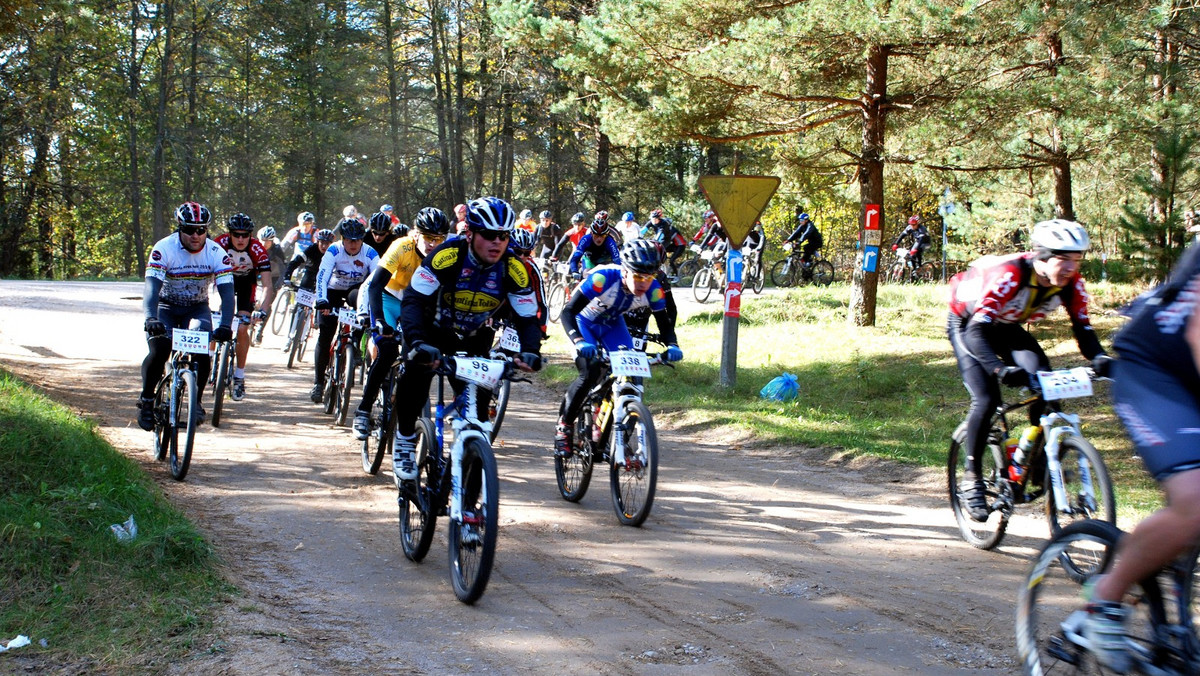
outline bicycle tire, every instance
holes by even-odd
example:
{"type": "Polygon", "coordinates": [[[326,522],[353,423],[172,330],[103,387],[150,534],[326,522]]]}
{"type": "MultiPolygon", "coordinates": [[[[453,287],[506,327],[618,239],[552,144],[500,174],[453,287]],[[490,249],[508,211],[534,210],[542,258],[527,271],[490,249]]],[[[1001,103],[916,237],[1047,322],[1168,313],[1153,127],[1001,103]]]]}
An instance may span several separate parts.
{"type": "Polygon", "coordinates": [[[594,465],[594,453],[591,441],[593,400],[587,400],[583,405],[574,425],[573,435],[572,454],[565,458],[556,456],[554,460],[556,481],[560,495],[569,502],[579,502],[585,495],[589,487],[594,465]]]}
{"type": "MultiPolygon", "coordinates": [[[[624,427],[625,462],[622,466],[616,463],[616,447],[610,451],[610,483],[614,509],[621,524],[634,527],[641,526],[650,513],[655,495],[658,465],[658,450],[655,430],[650,410],[640,400],[628,403],[620,420],[613,422],[624,427]]],[[[616,435],[610,434],[610,440],[615,443],[616,435]]]]}
{"type": "Polygon", "coordinates": [[[303,348],[300,337],[301,327],[304,312],[300,311],[300,306],[298,305],[293,308],[292,319],[290,326],[287,350],[288,354],[287,368],[293,368],[293,364],[299,358],[303,348]]]}
{"type": "Polygon", "coordinates": [[[171,444],[174,427],[171,423],[170,414],[170,398],[169,394],[170,380],[164,376],[159,382],[156,388],[154,401],[155,423],[155,430],[154,461],[163,461],[167,456],[171,444]]]}
{"type": "Polygon", "coordinates": [[[765,285],[765,277],[762,262],[756,264],[754,272],[752,274],[751,288],[755,294],[761,294],[765,285]]]}
{"type": "Polygon", "coordinates": [[[474,437],[464,440],[462,460],[462,520],[449,520],[449,534],[450,574],[456,597],[465,604],[471,605],[482,596],[486,588],[494,561],[498,532],[499,484],[495,457],[489,445],[482,438],[474,437]],[[468,519],[475,528],[466,529],[468,519]]]}
{"type": "Polygon", "coordinates": [[[511,392],[511,380],[503,380],[491,399],[489,406],[489,418],[492,424],[491,430],[489,434],[489,439],[491,443],[495,443],[504,420],[505,415],[511,392]]]}
{"type": "Polygon", "coordinates": [[[796,285],[796,270],[797,266],[793,264],[790,258],[784,258],[774,264],[771,270],[771,281],[776,287],[783,288],[789,288],[796,285]]]}
{"type": "Polygon", "coordinates": [[[305,308],[301,313],[303,317],[299,331],[299,336],[300,346],[297,355],[297,360],[301,362],[305,360],[307,352],[307,345],[312,332],[312,317],[311,310],[305,308]]]}
{"type": "Polygon", "coordinates": [[[925,262],[913,272],[914,281],[919,284],[929,284],[934,282],[936,278],[936,268],[933,262],[925,262]]]}
{"type": "Polygon", "coordinates": [[[351,398],[358,368],[356,352],[351,343],[345,343],[341,349],[344,353],[342,360],[343,374],[340,380],[336,405],[334,423],[338,426],[345,426],[351,404],[351,398]]]}
{"type": "MultiPolygon", "coordinates": [[[[962,502],[961,488],[962,478],[968,467],[968,455],[963,445],[966,435],[965,421],[954,431],[948,455],[947,473],[949,500],[963,539],[976,548],[989,550],[997,546],[1004,537],[1012,509],[993,509],[985,522],[976,522],[971,518],[962,502]]],[[[1003,433],[998,426],[994,426],[989,433],[981,464],[981,472],[986,487],[989,502],[995,504],[1004,489],[1003,477],[1004,461],[1003,433]]]]}
{"type": "MultiPolygon", "coordinates": [[[[376,475],[381,465],[385,453],[391,450],[391,445],[395,433],[396,423],[391,392],[390,375],[383,385],[377,398],[380,410],[378,419],[377,435],[368,434],[362,442],[361,452],[363,470],[370,475],[376,475]]],[[[374,405],[371,412],[371,419],[376,421],[374,405]]]]}
{"type": "MultiPolygon", "coordinates": [[[[1082,558],[1086,555],[1099,561],[1101,567],[1108,567],[1122,532],[1110,523],[1094,521],[1082,521],[1070,525],[1045,544],[1035,559],[1019,592],[1015,622],[1016,643],[1023,672],[1029,676],[1043,676],[1047,674],[1097,674],[1104,673],[1089,652],[1068,639],[1064,625],[1075,626],[1084,603],[1080,597],[1080,582],[1057,566],[1066,558],[1082,558]]],[[[1153,590],[1147,597],[1151,602],[1135,604],[1135,615],[1128,626],[1131,637],[1146,636],[1145,629],[1150,605],[1158,598],[1158,610],[1161,610],[1161,594],[1153,593],[1157,583],[1150,578],[1144,584],[1153,590]]],[[[1135,593],[1144,589],[1135,587],[1135,593]]]]}
{"type": "MultiPolygon", "coordinates": [[[[1073,434],[1064,436],[1059,451],[1059,458],[1062,469],[1062,485],[1070,503],[1064,507],[1056,503],[1053,490],[1047,490],[1045,506],[1051,537],[1055,536],[1071,523],[1088,519],[1100,520],[1116,525],[1116,515],[1114,491],[1107,469],[1099,453],[1090,442],[1073,434]],[[1082,477],[1085,467],[1090,477],[1090,482],[1084,484],[1082,477]]],[[[1065,558],[1062,566],[1082,581],[1089,572],[1085,565],[1065,558]]],[[[1044,485],[1053,486],[1048,467],[1044,485]]]]}
{"type": "Polygon", "coordinates": [[[834,281],[835,275],[835,271],[833,265],[829,261],[821,260],[813,264],[812,271],[812,282],[817,285],[827,287],[834,281]]]}
{"type": "Polygon", "coordinates": [[[905,280],[905,266],[901,261],[892,265],[887,271],[886,275],[883,277],[886,282],[890,284],[902,284],[905,280]]]}
{"type": "Polygon", "coordinates": [[[677,269],[677,274],[676,285],[681,286],[689,286],[701,268],[700,260],[696,258],[690,258],[679,265],[677,269]]]}
{"type": "Polygon", "coordinates": [[[169,465],[171,476],[177,481],[183,481],[188,472],[198,423],[200,393],[196,381],[196,373],[190,370],[183,370],[178,375],[181,380],[181,395],[178,400],[180,407],[186,400],[184,438],[181,444],[176,437],[176,442],[172,444],[169,459],[169,465]]]}
{"type": "Polygon", "coordinates": [[[551,322],[558,322],[563,308],[566,301],[566,287],[562,282],[557,282],[550,287],[550,291],[547,297],[547,319],[551,322]]]}
{"type": "Polygon", "coordinates": [[[219,427],[225,396],[230,382],[231,350],[232,341],[225,341],[220,344],[217,351],[217,373],[214,385],[214,393],[212,419],[212,427],[219,427]]]}
{"type": "Polygon", "coordinates": [[[325,385],[323,392],[323,398],[324,410],[326,414],[333,414],[336,408],[339,385],[338,381],[342,376],[343,368],[340,362],[342,355],[340,350],[335,350],[330,356],[326,370],[325,385]]]}
{"type": "Polygon", "coordinates": [[[286,324],[286,319],[289,314],[288,310],[292,308],[295,298],[295,293],[289,287],[283,287],[279,291],[273,305],[272,311],[271,326],[272,333],[277,336],[281,335],[282,330],[286,324]]]}
{"type": "Polygon", "coordinates": [[[436,528],[437,512],[445,505],[435,505],[431,501],[437,494],[441,480],[440,475],[435,475],[436,456],[441,454],[441,450],[437,448],[436,435],[432,422],[423,417],[418,419],[415,429],[418,476],[416,481],[403,483],[399,491],[399,526],[402,549],[407,559],[419,564],[429,551],[436,528]]]}
{"type": "Polygon", "coordinates": [[[696,301],[702,304],[707,303],[712,291],[712,273],[710,268],[706,267],[696,273],[691,286],[693,295],[696,301]]]}

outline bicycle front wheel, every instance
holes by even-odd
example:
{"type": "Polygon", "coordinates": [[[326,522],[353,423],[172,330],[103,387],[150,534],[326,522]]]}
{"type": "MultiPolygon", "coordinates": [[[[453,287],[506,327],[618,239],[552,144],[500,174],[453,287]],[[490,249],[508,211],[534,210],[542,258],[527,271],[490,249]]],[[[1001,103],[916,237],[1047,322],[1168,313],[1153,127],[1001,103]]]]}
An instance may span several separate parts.
{"type": "Polygon", "coordinates": [[[650,412],[643,402],[635,401],[628,404],[621,419],[617,422],[623,429],[624,461],[618,465],[615,428],[611,438],[613,445],[610,466],[610,481],[613,503],[619,521],[624,525],[637,527],[641,525],[649,515],[655,494],[658,463],[658,450],[655,430],[650,412]]]}
{"type": "MultiPolygon", "coordinates": [[[[1098,561],[1098,570],[1108,566],[1122,533],[1110,523],[1083,520],[1066,528],[1043,546],[1019,591],[1015,626],[1017,646],[1024,673],[1030,676],[1043,676],[1047,674],[1092,674],[1111,673],[1102,670],[1090,653],[1079,645],[1077,640],[1084,614],[1079,581],[1059,566],[1064,559],[1088,559],[1098,561]]],[[[1148,623],[1151,603],[1135,603],[1135,614],[1129,625],[1129,634],[1136,642],[1145,644],[1150,635],[1148,623]]],[[[1162,610],[1161,594],[1158,594],[1157,609],[1162,610]]],[[[1135,595],[1144,590],[1135,587],[1132,591],[1135,595]]],[[[1157,584],[1150,581],[1149,586],[1153,589],[1157,584]]]]}
{"type": "Polygon", "coordinates": [[[421,562],[429,551],[435,531],[438,512],[443,505],[435,504],[441,481],[440,475],[436,472],[437,460],[441,453],[437,445],[436,433],[431,422],[423,417],[417,419],[415,440],[418,476],[415,482],[403,482],[399,490],[399,525],[401,544],[406,558],[417,563],[421,562]]]}
{"type": "Polygon", "coordinates": [[[584,404],[574,423],[572,453],[567,457],[555,457],[554,463],[557,486],[562,497],[569,502],[578,502],[583,498],[589,487],[592,475],[594,458],[591,438],[592,428],[592,407],[595,400],[587,400],[584,404]]]}
{"type": "Polygon", "coordinates": [[[562,310],[567,299],[567,288],[562,282],[551,285],[547,300],[547,319],[551,322],[558,322],[562,310]]]}
{"type": "Polygon", "coordinates": [[[171,444],[169,462],[171,476],[178,481],[183,481],[189,468],[199,416],[199,402],[200,392],[196,380],[196,373],[190,370],[183,370],[178,373],[180,381],[176,420],[184,427],[183,439],[171,444]]]}
{"type": "Polygon", "coordinates": [[[471,604],[480,598],[485,591],[493,564],[498,532],[499,485],[496,462],[491,447],[480,438],[476,437],[465,440],[462,461],[462,519],[450,521],[449,534],[450,573],[456,596],[462,603],[471,604]]]}
{"type": "MultiPolygon", "coordinates": [[[[1098,451],[1086,439],[1073,435],[1066,435],[1059,449],[1059,459],[1062,471],[1061,481],[1067,504],[1058,504],[1053,488],[1047,490],[1046,511],[1052,537],[1057,535],[1069,524],[1089,519],[1093,519],[1115,524],[1116,514],[1113,488],[1105,465],[1098,451]]],[[[1094,564],[1089,561],[1075,561],[1068,558],[1063,561],[1064,568],[1081,580],[1093,571],[1088,567],[1094,564]]],[[[1054,486],[1048,469],[1044,484],[1049,487],[1054,486]]]]}
{"type": "Polygon", "coordinates": [[[812,280],[814,284],[821,286],[829,286],[834,280],[834,266],[828,261],[822,260],[815,263],[812,268],[812,280]]]}
{"type": "Polygon", "coordinates": [[[771,281],[776,287],[785,288],[791,287],[795,285],[797,276],[796,271],[797,266],[791,258],[784,258],[774,264],[771,270],[771,281]]]}
{"type": "Polygon", "coordinates": [[[765,279],[763,267],[761,263],[757,263],[752,273],[751,289],[753,290],[755,294],[761,294],[765,283],[765,279]]]}
{"type": "MultiPolygon", "coordinates": [[[[987,520],[983,522],[974,521],[967,512],[963,495],[965,475],[969,468],[969,454],[965,446],[966,426],[965,421],[954,431],[948,456],[947,477],[950,503],[963,538],[974,547],[986,550],[994,548],[1003,539],[1011,513],[1011,507],[990,508],[987,520]]],[[[1003,435],[998,427],[993,427],[988,436],[988,442],[981,459],[981,472],[989,504],[996,505],[1001,502],[1001,492],[1004,486],[1003,435]]]]}
{"type": "Polygon", "coordinates": [[[279,292],[273,305],[271,323],[271,329],[274,335],[279,336],[284,328],[288,314],[294,300],[294,293],[289,287],[282,287],[279,292]]]}
{"type": "Polygon", "coordinates": [[[711,268],[706,267],[700,270],[695,276],[692,282],[692,290],[695,300],[700,303],[706,303],[711,295],[713,285],[711,268]]]}
{"type": "Polygon", "coordinates": [[[230,371],[233,359],[232,341],[227,341],[220,344],[217,350],[217,368],[216,379],[214,383],[214,393],[212,423],[213,427],[219,427],[225,395],[230,381],[230,371]]]}
{"type": "Polygon", "coordinates": [[[501,426],[503,422],[511,392],[511,380],[503,380],[498,389],[494,394],[489,405],[489,419],[492,424],[490,435],[490,442],[494,443],[498,436],[501,426]]]}
{"type": "Polygon", "coordinates": [[[356,353],[353,347],[348,343],[341,347],[342,356],[340,360],[342,370],[342,374],[338,384],[337,399],[335,409],[335,425],[340,426],[345,424],[351,404],[352,393],[358,367],[356,353]]]}

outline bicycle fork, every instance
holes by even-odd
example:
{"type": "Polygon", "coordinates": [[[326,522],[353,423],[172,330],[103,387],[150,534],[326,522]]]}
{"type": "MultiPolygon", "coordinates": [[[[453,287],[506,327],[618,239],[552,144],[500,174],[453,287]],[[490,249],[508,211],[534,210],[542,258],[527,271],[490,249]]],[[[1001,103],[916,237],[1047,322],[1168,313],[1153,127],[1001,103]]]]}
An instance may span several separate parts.
{"type": "MultiPolygon", "coordinates": [[[[1079,415],[1060,412],[1053,412],[1043,416],[1040,422],[1046,439],[1045,452],[1056,508],[1061,512],[1073,512],[1074,508],[1064,486],[1063,470],[1059,453],[1064,437],[1075,435],[1082,436],[1079,427],[1079,415]]],[[[1086,457],[1081,455],[1079,459],[1080,480],[1084,497],[1090,507],[1094,507],[1095,503],[1090,465],[1086,457]]]]}
{"type": "MultiPolygon", "coordinates": [[[[613,410],[611,414],[612,426],[613,462],[615,466],[624,467],[626,463],[625,452],[625,437],[626,431],[619,413],[626,410],[627,405],[641,399],[642,387],[621,378],[613,383],[613,410]]],[[[636,432],[640,449],[645,447],[645,426],[638,426],[636,432]]]]}

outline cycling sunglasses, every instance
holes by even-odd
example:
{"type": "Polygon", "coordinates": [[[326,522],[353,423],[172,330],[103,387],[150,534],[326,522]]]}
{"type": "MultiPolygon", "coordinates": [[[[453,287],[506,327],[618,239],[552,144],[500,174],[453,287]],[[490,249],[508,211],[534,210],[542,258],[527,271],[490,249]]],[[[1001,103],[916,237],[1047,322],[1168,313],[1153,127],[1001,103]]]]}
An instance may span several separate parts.
{"type": "Polygon", "coordinates": [[[243,239],[247,239],[251,237],[250,233],[231,232],[230,235],[231,238],[243,239]]]}
{"type": "Polygon", "coordinates": [[[179,229],[182,234],[193,236],[197,235],[206,234],[208,230],[208,226],[186,225],[182,225],[179,229]]]}
{"type": "Polygon", "coordinates": [[[634,281],[639,282],[649,282],[653,281],[657,276],[653,273],[642,273],[632,272],[631,274],[634,281]]]}
{"type": "Polygon", "coordinates": [[[503,231],[497,231],[482,229],[475,232],[477,235],[482,237],[488,241],[508,241],[510,237],[510,233],[503,231]]]}

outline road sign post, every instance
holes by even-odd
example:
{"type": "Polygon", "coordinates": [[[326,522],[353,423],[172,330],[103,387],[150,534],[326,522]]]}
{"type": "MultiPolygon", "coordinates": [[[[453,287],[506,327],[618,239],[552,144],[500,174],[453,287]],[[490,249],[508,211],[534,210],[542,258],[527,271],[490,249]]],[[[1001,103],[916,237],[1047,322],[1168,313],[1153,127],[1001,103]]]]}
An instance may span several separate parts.
{"type": "Polygon", "coordinates": [[[729,244],[725,268],[726,273],[720,378],[721,386],[728,387],[736,386],[736,369],[737,335],[744,263],[740,248],[769,202],[780,182],[779,177],[759,176],[710,176],[699,178],[699,186],[728,236],[729,244]]]}

